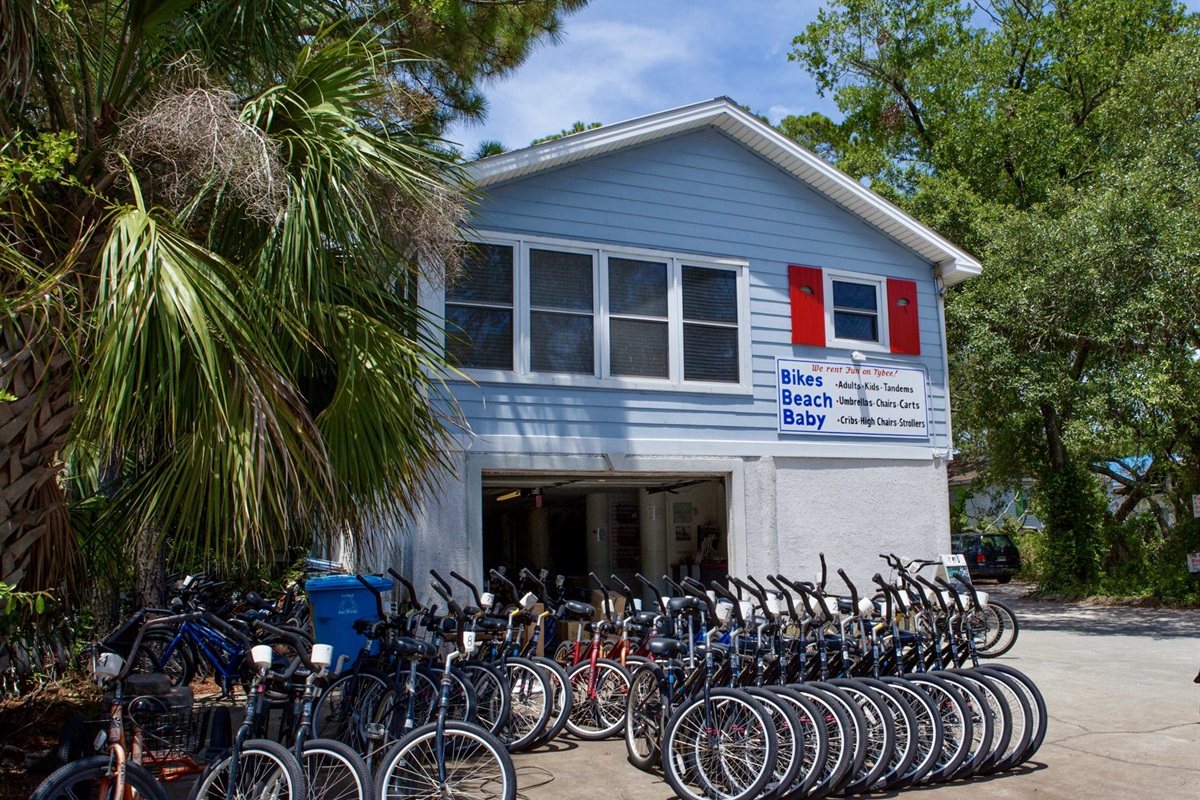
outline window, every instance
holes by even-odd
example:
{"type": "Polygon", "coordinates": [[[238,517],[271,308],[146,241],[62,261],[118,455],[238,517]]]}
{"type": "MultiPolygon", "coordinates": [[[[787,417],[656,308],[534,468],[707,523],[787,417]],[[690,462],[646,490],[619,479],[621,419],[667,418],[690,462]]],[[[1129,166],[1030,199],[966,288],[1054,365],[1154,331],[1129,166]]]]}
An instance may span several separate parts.
{"type": "Polygon", "coordinates": [[[920,314],[917,307],[917,281],[872,275],[829,270],[816,267],[788,265],[788,278],[793,344],[835,348],[889,351],[894,354],[921,355],[920,314]]]}
{"type": "Polygon", "coordinates": [[[668,388],[683,384],[748,386],[749,370],[742,357],[748,337],[744,262],[695,258],[540,239],[502,241],[507,238],[496,234],[497,241],[475,245],[460,281],[446,290],[446,350],[448,360],[460,368],[513,374],[481,376],[491,380],[524,379],[557,383],[623,383],[668,388]]]}
{"type": "Polygon", "coordinates": [[[512,369],[514,325],[513,284],[514,248],[510,246],[482,244],[474,246],[465,260],[462,279],[447,290],[446,317],[447,359],[456,366],[508,370],[512,369]]]}
{"type": "Polygon", "coordinates": [[[872,283],[832,278],[831,283],[833,303],[832,310],[833,338],[879,343],[880,339],[878,283],[872,283]]]}

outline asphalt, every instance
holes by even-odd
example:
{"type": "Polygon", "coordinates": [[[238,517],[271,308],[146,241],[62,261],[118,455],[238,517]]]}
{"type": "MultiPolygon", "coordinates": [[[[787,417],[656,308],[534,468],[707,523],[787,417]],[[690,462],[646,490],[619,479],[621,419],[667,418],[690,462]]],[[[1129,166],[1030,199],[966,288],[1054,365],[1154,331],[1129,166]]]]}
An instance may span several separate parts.
{"type": "MultiPolygon", "coordinates": [[[[1030,601],[1021,597],[1026,586],[985,586],[1015,608],[1021,628],[1015,647],[997,661],[1021,669],[1037,683],[1046,701],[1051,723],[1043,746],[1029,763],[1013,772],[982,779],[903,790],[894,796],[910,795],[921,800],[1000,800],[1010,798],[1128,800],[1200,800],[1200,686],[1193,682],[1200,667],[1200,612],[1030,601]]],[[[641,772],[627,762],[623,741],[584,742],[561,738],[545,749],[514,757],[521,795],[529,800],[667,800],[675,795],[659,775],[641,772]]]]}

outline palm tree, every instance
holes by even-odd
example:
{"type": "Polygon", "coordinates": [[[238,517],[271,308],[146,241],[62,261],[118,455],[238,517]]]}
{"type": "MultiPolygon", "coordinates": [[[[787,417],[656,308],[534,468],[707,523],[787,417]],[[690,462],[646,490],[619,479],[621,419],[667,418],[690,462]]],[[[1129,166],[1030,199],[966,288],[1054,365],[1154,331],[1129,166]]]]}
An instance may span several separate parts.
{"type": "Polygon", "coordinates": [[[444,366],[415,297],[417,272],[456,263],[458,225],[465,216],[461,185],[438,140],[423,137],[405,117],[403,90],[392,81],[398,63],[368,28],[338,32],[323,0],[0,0],[0,111],[3,265],[0,293],[0,409],[0,580],[32,586],[56,585],[72,573],[70,522],[64,507],[64,483],[107,494],[116,529],[153,556],[165,539],[192,551],[252,559],[319,532],[342,533],[410,510],[446,462],[444,445],[456,419],[437,377],[444,366]]]}

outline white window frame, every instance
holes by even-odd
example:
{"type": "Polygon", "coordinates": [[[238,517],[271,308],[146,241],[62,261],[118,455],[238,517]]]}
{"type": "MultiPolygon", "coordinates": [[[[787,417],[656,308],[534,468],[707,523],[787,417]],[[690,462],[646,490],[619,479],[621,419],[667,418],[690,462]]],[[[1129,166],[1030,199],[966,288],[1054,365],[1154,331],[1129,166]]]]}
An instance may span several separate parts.
{"type": "MultiPolygon", "coordinates": [[[[534,236],[521,236],[497,232],[475,231],[470,242],[514,247],[514,370],[493,370],[464,367],[461,372],[476,382],[530,384],[554,386],[725,394],[752,394],[752,372],[749,287],[749,262],[743,259],[690,255],[636,247],[590,243],[576,240],[534,236]],[[590,254],[593,258],[593,310],[595,371],[592,375],[532,372],[530,278],[529,253],[530,249],[544,249],[590,254]],[[666,262],[668,270],[668,378],[610,376],[608,297],[608,261],[610,257],[666,262]],[[682,266],[725,269],[736,273],[738,313],[738,382],[684,381],[683,376],[683,327],[682,266]]],[[[444,290],[439,293],[443,316],[447,296],[444,290]]]]}
{"type": "Polygon", "coordinates": [[[886,277],[875,275],[826,268],[822,270],[824,298],[824,307],[826,331],[826,347],[876,352],[890,352],[889,330],[887,311],[887,296],[886,277]],[[833,284],[834,280],[844,282],[871,285],[875,290],[878,313],[878,325],[879,341],[875,342],[855,339],[838,338],[835,332],[834,315],[833,284]]]}

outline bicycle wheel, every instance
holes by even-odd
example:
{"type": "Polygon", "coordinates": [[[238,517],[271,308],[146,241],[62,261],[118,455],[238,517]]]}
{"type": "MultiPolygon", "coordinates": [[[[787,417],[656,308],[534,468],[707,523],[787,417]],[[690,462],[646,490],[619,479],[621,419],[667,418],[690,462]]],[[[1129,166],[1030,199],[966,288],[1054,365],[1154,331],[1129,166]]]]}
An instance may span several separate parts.
{"type": "Polygon", "coordinates": [[[829,757],[829,735],[824,718],[824,711],[809,699],[798,692],[781,686],[767,686],[766,688],[792,707],[797,716],[799,726],[797,730],[798,752],[800,768],[794,782],[781,793],[781,797],[809,798],[813,788],[821,777],[829,757]]]}
{"type": "Polygon", "coordinates": [[[879,679],[902,698],[913,713],[915,728],[915,753],[909,767],[888,786],[893,789],[907,787],[921,780],[933,769],[942,750],[944,735],[939,711],[932,699],[920,686],[906,679],[892,676],[879,679]]]}
{"type": "Polygon", "coordinates": [[[974,682],[964,679],[961,675],[946,671],[941,671],[931,674],[942,679],[954,687],[960,696],[967,708],[971,725],[971,737],[967,746],[967,752],[956,771],[946,771],[940,776],[940,780],[945,781],[972,776],[987,757],[990,751],[990,746],[994,736],[995,721],[989,709],[987,697],[974,682]]]}
{"type": "Polygon", "coordinates": [[[764,688],[748,687],[743,690],[762,705],[767,712],[774,726],[777,746],[775,763],[771,776],[763,790],[763,798],[778,798],[788,793],[798,781],[803,763],[804,740],[800,720],[792,706],[783,698],[764,688]]]}
{"type": "Polygon", "coordinates": [[[1014,644],[1019,634],[1019,624],[1016,616],[1010,607],[1000,601],[990,599],[987,606],[981,613],[973,615],[973,622],[982,627],[982,633],[976,637],[976,654],[984,658],[995,658],[1008,652],[1014,644]]]}
{"type": "Polygon", "coordinates": [[[388,681],[383,677],[372,672],[345,673],[331,681],[313,705],[314,734],[319,738],[332,738],[350,745],[355,751],[365,754],[374,749],[373,739],[378,738],[370,726],[376,719],[376,710],[388,688],[388,681]]]}
{"type": "Polygon", "coordinates": [[[702,693],[681,706],[673,713],[664,730],[662,763],[666,781],[682,800],[746,800],[757,797],[772,777],[776,755],[775,726],[762,705],[742,691],[731,689],[711,689],[707,698],[702,693]]]}
{"type": "Polygon", "coordinates": [[[524,658],[509,658],[505,665],[505,677],[510,697],[510,712],[506,724],[498,735],[510,752],[520,752],[533,746],[544,731],[553,709],[553,686],[542,668],[524,658]]]}
{"type": "Polygon", "coordinates": [[[846,794],[855,794],[873,787],[888,768],[896,742],[894,718],[891,711],[875,691],[854,679],[841,678],[823,683],[838,687],[849,694],[862,713],[866,732],[866,744],[863,762],[846,786],[841,789],[846,794]]]}
{"type": "Polygon", "coordinates": [[[606,659],[598,659],[593,673],[590,661],[581,662],[567,672],[573,695],[571,713],[566,725],[567,730],[576,737],[587,740],[601,740],[617,734],[624,727],[624,717],[631,677],[629,673],[616,662],[606,659]]]}
{"type": "Polygon", "coordinates": [[[552,740],[564,730],[573,706],[573,696],[566,670],[551,658],[534,656],[531,660],[542,669],[550,680],[554,693],[552,710],[545,730],[533,746],[539,746],[552,740]]]}
{"type": "Polygon", "coordinates": [[[278,743],[269,740],[252,739],[245,742],[238,753],[236,772],[232,772],[233,760],[229,752],[209,765],[190,793],[189,800],[307,800],[307,790],[301,765],[293,753],[278,743]]]}
{"type": "Polygon", "coordinates": [[[942,748],[935,758],[933,766],[924,779],[918,777],[918,781],[939,782],[953,775],[967,756],[972,737],[972,722],[970,710],[961,693],[945,680],[927,673],[908,675],[907,680],[920,688],[930,698],[938,712],[942,731],[942,748]]]}
{"type": "Polygon", "coordinates": [[[497,734],[507,721],[510,712],[511,700],[506,681],[498,669],[492,665],[479,662],[467,662],[459,665],[475,687],[476,699],[476,709],[475,722],[493,734],[497,734]]]}
{"type": "Polygon", "coordinates": [[[1048,713],[1043,695],[1030,678],[1022,672],[1006,664],[993,664],[987,665],[986,670],[1001,672],[1014,679],[1025,694],[1030,706],[1032,717],[1032,729],[1029,743],[1012,766],[1018,765],[1027,761],[1037,752],[1043,742],[1047,732],[1048,722],[1048,713]]]}
{"type": "Polygon", "coordinates": [[[1011,711],[1006,699],[1007,695],[999,688],[994,680],[975,669],[962,668],[950,671],[961,679],[975,684],[986,700],[984,710],[993,720],[993,738],[983,747],[987,751],[984,758],[973,766],[973,774],[986,774],[992,770],[1006,751],[1011,737],[1013,720],[1011,711]]]}
{"type": "Polygon", "coordinates": [[[858,678],[859,682],[875,691],[892,716],[895,734],[894,745],[888,760],[887,768],[874,784],[868,788],[875,790],[889,789],[906,775],[916,755],[919,745],[917,719],[912,709],[895,688],[874,678],[858,678]]]}
{"type": "Polygon", "coordinates": [[[1006,748],[984,774],[991,774],[1010,769],[1016,765],[1019,758],[1029,743],[1035,727],[1034,714],[1026,695],[1015,679],[1002,672],[990,670],[986,667],[979,667],[975,670],[989,677],[1000,692],[1007,704],[1012,722],[1012,731],[1006,748]]]}
{"type": "Polygon", "coordinates": [[[849,715],[849,709],[854,704],[847,697],[845,705],[830,693],[806,684],[789,684],[786,689],[799,695],[814,705],[819,713],[818,720],[824,723],[824,736],[827,746],[827,753],[824,763],[820,765],[814,784],[807,789],[806,797],[817,800],[829,794],[838,788],[849,773],[854,763],[856,753],[864,749],[858,742],[858,733],[854,721],[849,715]]]}
{"type": "Polygon", "coordinates": [[[374,785],[368,766],[361,756],[344,743],[329,739],[310,739],[303,743],[301,764],[308,792],[307,800],[374,800],[374,785]]]}
{"type": "Polygon", "coordinates": [[[154,777],[140,764],[126,762],[126,787],[123,797],[116,798],[110,767],[111,760],[108,755],[97,755],[68,764],[54,771],[35,789],[28,800],[78,800],[83,797],[92,800],[149,800],[167,800],[166,792],[154,777]]]}
{"type": "Polygon", "coordinates": [[[479,726],[447,721],[442,731],[442,759],[438,758],[438,726],[435,722],[410,732],[387,753],[377,774],[379,797],[410,800],[445,800],[449,798],[470,798],[474,800],[514,800],[517,788],[513,762],[503,743],[479,726]]]}
{"type": "Polygon", "coordinates": [[[635,767],[644,770],[650,769],[659,759],[661,750],[663,703],[660,691],[661,669],[654,665],[640,665],[632,674],[628,696],[625,720],[625,737],[628,759],[635,767]]]}
{"type": "Polygon", "coordinates": [[[171,647],[176,635],[174,631],[150,629],[143,637],[136,652],[132,654],[131,673],[165,673],[170,679],[172,687],[188,685],[195,675],[195,662],[188,644],[183,638],[171,647]]]}

